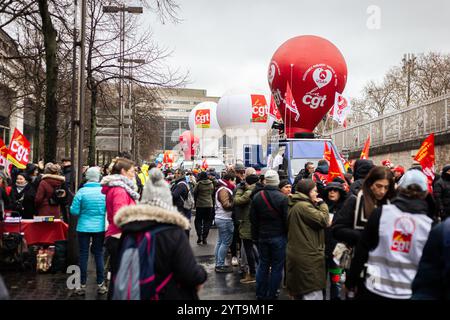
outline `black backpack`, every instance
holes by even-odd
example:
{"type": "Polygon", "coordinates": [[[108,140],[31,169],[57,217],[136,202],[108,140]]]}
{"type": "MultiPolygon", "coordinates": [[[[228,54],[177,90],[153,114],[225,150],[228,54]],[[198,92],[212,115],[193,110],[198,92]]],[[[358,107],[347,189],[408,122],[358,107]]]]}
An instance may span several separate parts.
{"type": "Polygon", "coordinates": [[[49,205],[64,205],[65,203],[66,197],[67,195],[65,190],[60,187],[56,187],[53,191],[52,195],[51,196],[48,201],[49,203],[49,205]]]}

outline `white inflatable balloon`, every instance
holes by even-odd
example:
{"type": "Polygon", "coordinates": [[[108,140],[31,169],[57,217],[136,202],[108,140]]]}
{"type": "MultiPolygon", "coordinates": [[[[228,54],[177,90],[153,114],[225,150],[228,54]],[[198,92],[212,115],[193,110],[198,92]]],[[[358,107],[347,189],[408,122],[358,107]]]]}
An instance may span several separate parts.
{"type": "Polygon", "coordinates": [[[199,140],[199,155],[205,157],[215,157],[219,156],[219,139],[224,135],[218,123],[216,114],[217,108],[217,103],[213,102],[202,102],[192,109],[189,116],[189,125],[190,129],[199,140]]]}
{"type": "Polygon", "coordinates": [[[225,131],[228,136],[233,137],[240,135],[241,130],[261,130],[265,131],[270,129],[274,121],[273,117],[269,117],[269,106],[270,100],[262,93],[240,93],[235,90],[232,90],[223,95],[218,102],[217,111],[217,119],[222,130],[225,131]]]}
{"type": "Polygon", "coordinates": [[[189,126],[191,131],[199,131],[199,129],[202,131],[215,133],[221,135],[221,129],[217,120],[217,114],[216,116],[217,108],[217,103],[213,102],[202,102],[194,107],[191,111],[189,117],[189,126]]]}
{"type": "Polygon", "coordinates": [[[245,145],[263,145],[267,137],[268,132],[271,128],[275,118],[269,115],[270,97],[266,96],[261,90],[233,89],[227,92],[220,98],[217,108],[217,117],[220,127],[228,137],[232,138],[232,148],[235,161],[242,161],[245,157],[244,152],[245,145]]]}

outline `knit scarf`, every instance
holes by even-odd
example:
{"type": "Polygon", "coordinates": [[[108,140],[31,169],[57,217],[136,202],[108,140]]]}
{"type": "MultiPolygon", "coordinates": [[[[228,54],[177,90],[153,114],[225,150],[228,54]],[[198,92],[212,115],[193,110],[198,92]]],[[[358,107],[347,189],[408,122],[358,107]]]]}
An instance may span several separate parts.
{"type": "Polygon", "coordinates": [[[137,193],[134,189],[134,181],[129,179],[126,177],[122,175],[118,174],[113,174],[115,175],[110,175],[103,178],[101,182],[102,187],[104,185],[111,187],[121,187],[126,190],[129,195],[135,200],[138,200],[140,197],[139,193],[137,193]]]}
{"type": "Polygon", "coordinates": [[[235,189],[235,185],[233,184],[229,181],[221,179],[219,179],[219,182],[228,188],[232,191],[235,189]]]}
{"type": "Polygon", "coordinates": [[[22,185],[16,184],[16,188],[18,193],[20,193],[24,190],[27,185],[27,183],[26,183],[22,185]]]}

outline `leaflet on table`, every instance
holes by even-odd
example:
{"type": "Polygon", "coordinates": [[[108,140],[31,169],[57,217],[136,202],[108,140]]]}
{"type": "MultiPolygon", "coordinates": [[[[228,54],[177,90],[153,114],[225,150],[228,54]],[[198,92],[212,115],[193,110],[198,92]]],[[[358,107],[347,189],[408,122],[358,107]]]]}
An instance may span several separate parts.
{"type": "Polygon", "coordinates": [[[54,216],[35,216],[33,220],[35,222],[53,222],[55,221],[54,216]]]}
{"type": "Polygon", "coordinates": [[[6,222],[4,223],[17,223],[21,222],[22,218],[21,220],[21,217],[6,217],[4,221],[6,222]]]}

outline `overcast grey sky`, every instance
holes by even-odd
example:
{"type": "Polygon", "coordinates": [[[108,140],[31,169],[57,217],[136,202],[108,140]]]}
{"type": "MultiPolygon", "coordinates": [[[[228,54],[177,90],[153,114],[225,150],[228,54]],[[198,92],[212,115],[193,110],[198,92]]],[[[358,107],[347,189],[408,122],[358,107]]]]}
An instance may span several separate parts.
{"type": "Polygon", "coordinates": [[[333,42],[343,54],[348,66],[348,81],[344,94],[353,97],[357,97],[365,83],[371,79],[380,80],[389,68],[400,63],[405,52],[420,53],[430,51],[450,52],[450,0],[327,0],[315,1],[293,0],[179,0],[181,7],[179,17],[184,20],[175,25],[170,23],[163,25],[149,11],[142,16],[151,27],[158,43],[174,51],[173,55],[168,61],[170,65],[190,72],[190,84],[186,87],[206,89],[209,95],[220,96],[228,90],[237,87],[251,87],[269,92],[267,81],[267,68],[273,54],[282,43],[294,36],[310,34],[321,36],[333,42]],[[368,19],[374,16],[366,12],[371,4],[380,7],[380,29],[368,29],[367,24],[368,19]]]}

